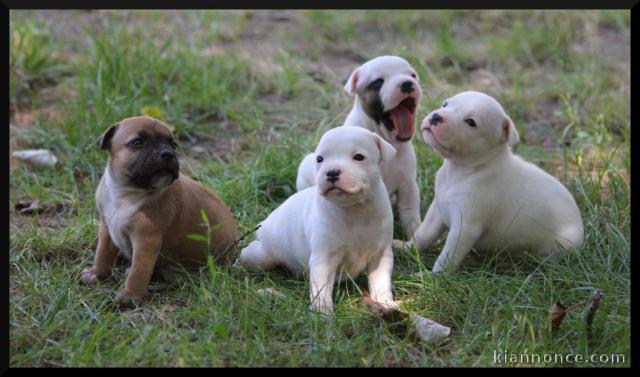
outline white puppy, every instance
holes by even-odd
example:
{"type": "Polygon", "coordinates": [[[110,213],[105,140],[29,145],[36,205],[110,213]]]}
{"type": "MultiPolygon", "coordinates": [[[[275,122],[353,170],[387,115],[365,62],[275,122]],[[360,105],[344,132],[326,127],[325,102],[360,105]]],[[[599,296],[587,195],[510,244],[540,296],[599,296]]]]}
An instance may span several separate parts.
{"type": "MultiPolygon", "coordinates": [[[[421,98],[421,90],[415,70],[402,58],[394,56],[381,56],[367,62],[353,71],[345,86],[345,90],[356,97],[352,110],[344,122],[344,126],[355,126],[362,127],[374,132],[393,145],[397,151],[396,156],[382,165],[382,177],[392,202],[397,206],[400,220],[407,238],[411,237],[420,222],[420,198],[416,180],[416,157],[411,141],[415,128],[416,108],[421,98]]],[[[315,154],[311,153],[305,157],[299,166],[296,184],[298,192],[315,184],[314,175],[315,154]]]]}
{"type": "Polygon", "coordinates": [[[433,271],[438,272],[448,269],[455,270],[472,248],[479,250],[504,250],[516,255],[526,250],[543,257],[566,249],[579,247],[583,241],[583,225],[581,215],[574,199],[569,192],[559,181],[536,166],[511,153],[511,147],[518,142],[519,136],[511,120],[497,101],[488,95],[479,92],[467,91],[447,99],[440,108],[427,115],[421,127],[426,142],[446,160],[437,173],[435,184],[435,195],[423,222],[415,233],[416,248],[421,251],[430,247],[447,227],[449,231],[444,248],[434,264],[433,271]]]}
{"type": "Polygon", "coordinates": [[[394,148],[374,133],[358,127],[338,127],[326,132],[321,139],[315,153],[316,157],[315,168],[316,185],[296,193],[271,213],[257,232],[257,239],[242,250],[238,261],[241,266],[252,271],[269,269],[277,265],[283,266],[299,277],[308,271],[309,275],[312,308],[328,314],[333,312],[332,292],[336,276],[342,281],[350,275],[353,279],[366,269],[372,299],[386,306],[394,306],[391,289],[391,276],[393,265],[393,256],[391,247],[393,222],[391,205],[380,172],[380,164],[393,158],[395,154],[394,148]]]}

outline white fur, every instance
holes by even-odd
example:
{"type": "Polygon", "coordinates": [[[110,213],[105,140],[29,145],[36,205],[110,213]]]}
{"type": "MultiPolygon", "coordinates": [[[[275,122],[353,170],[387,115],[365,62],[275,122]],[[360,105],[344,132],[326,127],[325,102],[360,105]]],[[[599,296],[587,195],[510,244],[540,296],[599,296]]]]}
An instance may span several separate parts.
{"type": "MultiPolygon", "coordinates": [[[[405,142],[400,142],[395,139],[395,132],[390,132],[381,124],[377,123],[364,111],[360,98],[356,96],[353,107],[342,126],[356,126],[365,128],[377,134],[393,145],[397,152],[396,157],[382,165],[382,176],[389,195],[393,203],[398,209],[400,221],[405,231],[405,235],[410,239],[420,222],[420,198],[417,183],[417,166],[415,154],[411,141],[405,142]]],[[[421,97],[421,91],[417,76],[409,64],[404,59],[394,56],[381,56],[367,62],[353,71],[345,86],[345,90],[353,96],[360,88],[376,78],[383,78],[385,82],[380,93],[385,112],[394,108],[408,96],[402,93],[399,88],[400,83],[408,80],[414,82],[415,91],[413,95],[418,105],[421,97]]],[[[299,165],[296,183],[297,190],[300,191],[314,184],[314,167],[315,155],[312,153],[307,155],[299,165]]]]}
{"type": "Polygon", "coordinates": [[[449,230],[444,248],[434,264],[433,271],[438,272],[448,269],[455,270],[472,248],[479,250],[503,250],[515,254],[525,251],[542,256],[558,253],[564,250],[579,247],[583,241],[583,225],[581,215],[574,199],[569,192],[559,181],[536,166],[513,154],[510,147],[518,141],[517,131],[499,103],[489,96],[478,92],[463,92],[445,101],[446,106],[431,112],[422,123],[422,129],[425,140],[445,160],[436,177],[434,198],[422,223],[415,234],[415,243],[418,250],[428,249],[445,230],[449,230]],[[434,114],[438,114],[444,120],[433,126],[434,114]],[[475,120],[476,128],[464,122],[469,119],[475,120]]]}
{"type": "Polygon", "coordinates": [[[326,314],[333,313],[332,291],[336,278],[343,280],[350,276],[354,278],[366,269],[372,299],[386,306],[394,306],[391,288],[391,276],[393,265],[393,256],[391,248],[393,222],[391,205],[381,178],[379,166],[382,162],[393,158],[395,151],[392,146],[373,133],[357,127],[339,127],[325,132],[314,154],[325,159],[320,163],[314,162],[315,185],[294,194],[268,216],[257,233],[257,239],[241,251],[238,263],[249,271],[265,270],[280,264],[299,277],[308,272],[309,276],[312,308],[326,314]],[[335,189],[327,191],[334,186],[327,178],[327,173],[337,169],[341,171],[339,179],[334,185],[344,191],[335,189]],[[353,160],[356,153],[366,157],[363,161],[353,160]]]}

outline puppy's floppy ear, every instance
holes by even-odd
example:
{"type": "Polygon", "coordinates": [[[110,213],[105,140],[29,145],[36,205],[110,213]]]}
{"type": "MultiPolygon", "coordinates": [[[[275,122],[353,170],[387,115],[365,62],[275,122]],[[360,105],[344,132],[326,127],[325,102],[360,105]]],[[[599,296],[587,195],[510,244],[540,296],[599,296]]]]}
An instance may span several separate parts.
{"type": "Polygon", "coordinates": [[[96,144],[101,150],[110,149],[111,144],[111,140],[117,129],[119,125],[119,123],[117,123],[112,125],[100,136],[96,142],[96,144]]]}
{"type": "Polygon", "coordinates": [[[380,153],[380,163],[389,161],[394,158],[396,154],[396,150],[393,146],[378,135],[374,132],[371,132],[372,135],[380,153]]]}
{"type": "Polygon", "coordinates": [[[353,95],[355,94],[357,90],[360,77],[360,67],[356,69],[351,73],[351,74],[345,85],[344,89],[348,94],[353,95]]]}
{"type": "Polygon", "coordinates": [[[502,127],[502,136],[506,141],[509,147],[513,147],[515,145],[519,142],[519,135],[515,127],[513,122],[509,116],[505,115],[505,119],[503,120],[502,127]]]}

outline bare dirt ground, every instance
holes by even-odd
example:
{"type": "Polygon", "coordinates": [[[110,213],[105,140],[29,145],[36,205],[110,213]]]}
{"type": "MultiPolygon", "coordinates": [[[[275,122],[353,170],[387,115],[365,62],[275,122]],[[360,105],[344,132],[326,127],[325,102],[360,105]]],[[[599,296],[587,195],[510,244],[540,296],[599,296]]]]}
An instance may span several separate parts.
{"type": "MultiPolygon", "coordinates": [[[[168,36],[177,36],[185,43],[193,43],[198,34],[207,34],[214,28],[218,38],[203,39],[198,47],[204,59],[214,59],[221,54],[231,54],[247,59],[260,74],[270,75],[283,70],[283,62],[291,62],[312,80],[322,83],[331,83],[338,91],[354,68],[371,57],[387,53],[401,42],[411,55],[422,56],[426,67],[433,66],[434,72],[453,63],[449,58],[438,53],[437,30],[420,28],[419,19],[411,19],[409,28],[414,27],[415,37],[411,42],[394,26],[381,17],[372,22],[357,12],[352,12],[336,21],[343,23],[345,18],[352,19],[351,36],[347,41],[338,32],[322,29],[317,32],[302,12],[281,10],[253,10],[225,11],[221,17],[200,18],[191,11],[131,11],[127,12],[102,10],[73,12],[63,11],[14,12],[21,16],[46,20],[53,38],[64,42],[64,50],[57,53],[67,62],[75,62],[84,58],[82,54],[90,45],[84,30],[108,31],[113,20],[125,19],[131,31],[142,28],[152,37],[153,43],[160,43],[168,36]],[[148,20],[150,13],[154,18],[154,23],[148,20]]],[[[495,24],[466,22],[474,18],[466,15],[450,26],[453,37],[457,40],[470,42],[467,47],[474,58],[462,65],[469,86],[497,95],[509,90],[514,84],[512,74],[503,75],[499,67],[481,66],[491,52],[478,33],[504,32],[500,28],[502,11],[488,11],[486,19],[494,19],[495,24]]],[[[630,52],[628,36],[621,36],[618,30],[595,17],[584,25],[584,38],[577,38],[570,46],[571,52],[587,56],[596,53],[606,56],[611,69],[619,69],[622,77],[630,73],[630,52]]],[[[558,100],[550,97],[546,103],[542,101],[532,108],[524,139],[541,143],[547,151],[557,146],[558,128],[563,122],[557,110],[558,100]]],[[[304,93],[290,104],[274,102],[267,113],[274,121],[293,116],[310,98],[304,98],[304,93]]],[[[539,63],[532,57],[530,66],[525,68],[530,82],[553,79],[559,74],[543,62],[539,63]]],[[[424,88],[426,95],[453,92],[458,84],[451,84],[443,77],[434,76],[424,88]]],[[[630,98],[630,82],[622,79],[610,88],[613,95],[630,98]]],[[[12,125],[27,126],[32,118],[29,113],[18,111],[12,114],[12,125]]],[[[51,91],[51,100],[72,94],[68,92],[51,91]]],[[[534,13],[528,22],[534,23],[543,19],[546,15],[534,13]]],[[[344,109],[350,105],[342,96],[335,96],[344,109]]],[[[47,112],[48,97],[44,96],[40,111],[47,112]]],[[[262,100],[270,102],[269,95],[262,100]]],[[[424,11],[426,17],[430,11],[424,11]]]]}

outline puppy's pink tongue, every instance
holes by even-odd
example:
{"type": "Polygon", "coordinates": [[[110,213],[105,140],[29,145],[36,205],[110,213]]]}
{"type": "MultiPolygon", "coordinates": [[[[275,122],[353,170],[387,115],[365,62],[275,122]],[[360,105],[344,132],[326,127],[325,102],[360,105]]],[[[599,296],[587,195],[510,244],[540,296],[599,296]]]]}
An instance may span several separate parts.
{"type": "Polygon", "coordinates": [[[397,131],[397,135],[396,138],[402,141],[407,140],[411,138],[414,132],[415,124],[415,116],[406,106],[400,105],[391,111],[391,116],[395,127],[397,131]]]}

